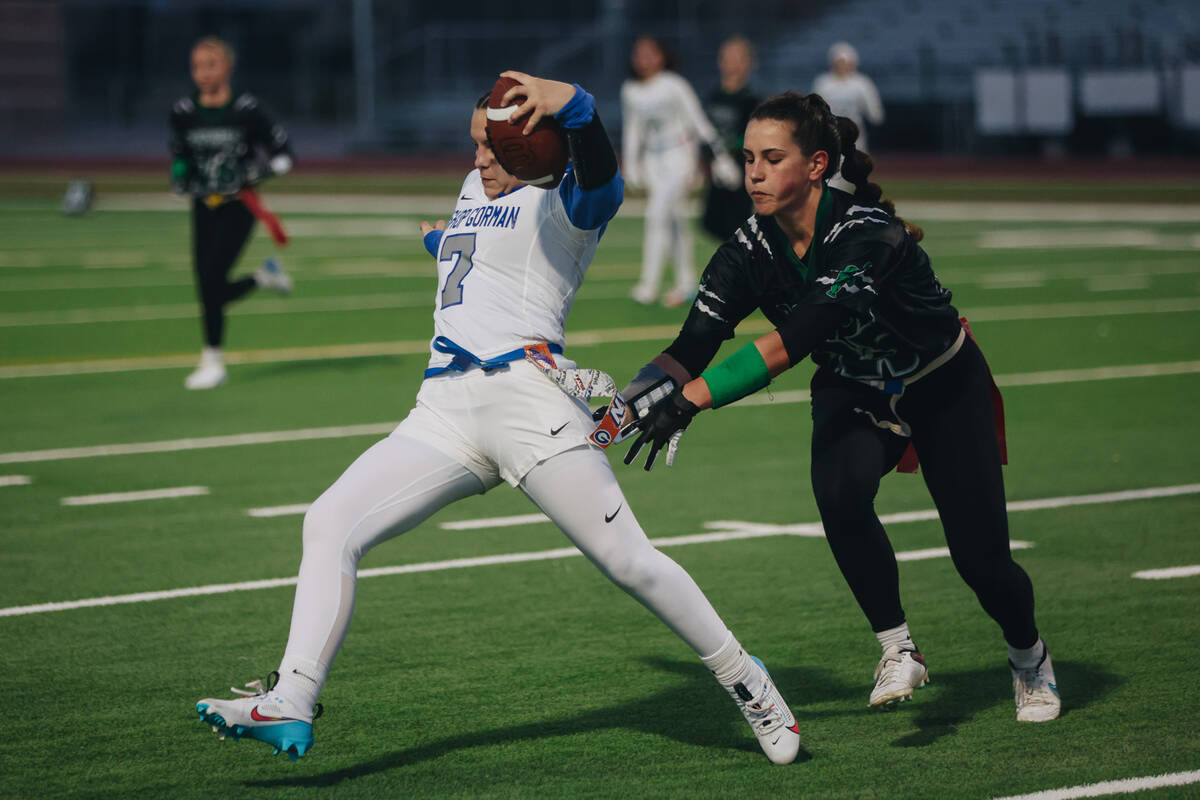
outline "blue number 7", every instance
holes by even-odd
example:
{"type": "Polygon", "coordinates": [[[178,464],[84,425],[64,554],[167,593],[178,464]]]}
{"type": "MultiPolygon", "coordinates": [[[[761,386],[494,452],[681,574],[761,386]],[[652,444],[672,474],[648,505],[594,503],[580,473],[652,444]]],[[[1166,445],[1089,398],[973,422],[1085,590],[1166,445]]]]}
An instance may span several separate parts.
{"type": "Polygon", "coordinates": [[[463,233],[447,237],[442,245],[440,262],[453,261],[453,265],[447,276],[446,282],[441,291],[441,308],[445,309],[463,302],[463,292],[462,283],[473,266],[472,258],[476,247],[475,233],[463,233]]]}

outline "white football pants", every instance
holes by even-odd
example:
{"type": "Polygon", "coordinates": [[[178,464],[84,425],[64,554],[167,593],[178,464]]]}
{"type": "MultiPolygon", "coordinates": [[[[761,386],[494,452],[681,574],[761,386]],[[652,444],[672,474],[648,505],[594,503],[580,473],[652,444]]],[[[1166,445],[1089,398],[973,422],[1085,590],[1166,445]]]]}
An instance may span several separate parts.
{"type": "Polygon", "coordinates": [[[696,290],[697,280],[693,262],[693,239],[687,208],[687,192],[697,174],[698,164],[694,148],[689,144],[656,153],[647,153],[643,158],[642,168],[647,192],[642,268],[641,276],[635,292],[649,298],[656,297],[669,250],[674,250],[675,275],[674,290],[688,297],[696,290]]]}
{"type": "MultiPolygon", "coordinates": [[[[395,434],[366,450],[308,510],[303,524],[303,551],[287,648],[280,667],[281,689],[294,682],[292,669],[314,681],[318,692],[348,629],[354,603],[357,566],[362,555],[377,544],[409,530],[447,504],[486,491],[479,477],[437,449],[411,438],[395,434]]],[[[553,456],[534,467],[521,482],[521,488],[606,576],[653,612],[702,657],[712,655],[731,637],[726,627],[688,573],[651,545],[628,505],[604,454],[591,448],[576,448],[553,456]]]]}

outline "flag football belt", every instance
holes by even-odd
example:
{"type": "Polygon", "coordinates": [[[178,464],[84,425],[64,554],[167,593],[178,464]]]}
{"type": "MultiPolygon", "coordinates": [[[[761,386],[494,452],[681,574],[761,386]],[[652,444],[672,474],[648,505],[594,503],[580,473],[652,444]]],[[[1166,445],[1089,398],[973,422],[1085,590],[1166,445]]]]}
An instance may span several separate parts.
{"type": "MultiPolygon", "coordinates": [[[[966,338],[966,328],[960,328],[959,334],[953,344],[944,352],[916,373],[903,379],[886,380],[859,380],[864,383],[887,394],[902,395],[905,387],[921,379],[946,363],[958,353],[966,338]]],[[[960,322],[965,325],[965,319],[960,322]]]]}
{"type": "Polygon", "coordinates": [[[554,368],[553,354],[563,354],[562,346],[556,344],[541,343],[526,346],[483,360],[446,337],[437,335],[431,344],[435,351],[453,356],[450,363],[444,366],[427,368],[424,372],[425,379],[449,371],[463,371],[475,365],[486,372],[507,367],[511,362],[527,358],[540,366],[547,361],[549,367],[554,368]]]}
{"type": "MultiPolygon", "coordinates": [[[[950,348],[917,373],[902,380],[882,381],[859,381],[892,396],[888,406],[896,421],[878,419],[870,415],[877,426],[890,430],[900,436],[909,437],[911,433],[907,425],[896,412],[896,406],[906,387],[945,364],[961,350],[967,336],[974,338],[966,318],[962,317],[959,321],[961,326],[958,336],[950,348]]],[[[993,414],[1001,464],[1008,464],[1004,408],[1002,396],[988,368],[993,414]]],[[[914,445],[910,440],[896,467],[897,472],[915,474],[919,467],[919,458],[914,445]]]]}

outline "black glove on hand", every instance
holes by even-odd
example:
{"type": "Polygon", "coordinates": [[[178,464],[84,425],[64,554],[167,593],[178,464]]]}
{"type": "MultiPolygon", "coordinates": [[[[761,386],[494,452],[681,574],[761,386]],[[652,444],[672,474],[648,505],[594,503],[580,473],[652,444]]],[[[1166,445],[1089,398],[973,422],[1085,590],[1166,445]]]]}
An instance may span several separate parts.
{"type": "Polygon", "coordinates": [[[652,407],[647,414],[634,424],[641,432],[623,459],[625,464],[631,464],[647,441],[651,445],[644,469],[651,470],[660,449],[667,447],[667,465],[673,466],[678,440],[700,409],[685,397],[680,389],[676,389],[667,400],[652,407]]]}

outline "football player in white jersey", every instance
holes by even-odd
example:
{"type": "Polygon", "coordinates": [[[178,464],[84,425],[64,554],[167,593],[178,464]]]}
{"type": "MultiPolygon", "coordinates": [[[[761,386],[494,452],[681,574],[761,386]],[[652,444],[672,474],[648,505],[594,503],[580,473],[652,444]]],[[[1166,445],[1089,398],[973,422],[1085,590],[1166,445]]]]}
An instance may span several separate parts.
{"type": "Polygon", "coordinates": [[[692,259],[692,236],[686,208],[686,196],[699,171],[698,144],[707,144],[713,155],[712,180],[726,189],[741,189],[743,178],[742,167],[731,156],[717,131],[705,115],[693,88],[674,70],[673,55],[663,43],[649,36],[636,40],[630,60],[634,77],[624,82],[621,93],[623,119],[622,164],[626,180],[633,186],[646,188],[647,198],[641,278],[632,291],[633,298],[644,305],[655,302],[669,249],[674,251],[675,283],[662,299],[670,308],[690,301],[697,289],[697,281],[692,259]]]}
{"type": "Polygon", "coordinates": [[[623,183],[614,153],[589,94],[577,86],[506,71],[520,83],[503,100],[518,105],[513,118],[528,116],[526,132],[545,115],[552,115],[564,129],[572,162],[559,186],[548,191],[522,184],[496,161],[486,133],[487,96],[481,97],[471,117],[470,132],[475,145],[475,169],[466,177],[450,220],[422,224],[426,247],[436,259],[439,279],[431,357],[413,409],[392,434],[363,453],[308,510],[303,525],[303,550],[288,643],[275,678],[234,700],[204,699],[195,708],[219,734],[261,740],[297,759],[312,746],[316,700],[348,627],[354,602],[358,561],[367,550],[414,527],[442,507],[505,482],[522,490],[606,576],[653,612],[693,649],[737,703],[772,762],[791,763],[799,749],[798,724],[761,663],[746,654],[689,575],[651,545],[623,496],[605,454],[588,442],[594,421],[586,403],[565,393],[537,364],[574,367],[563,354],[564,321],[605,228],[623,200],[623,183]]]}

